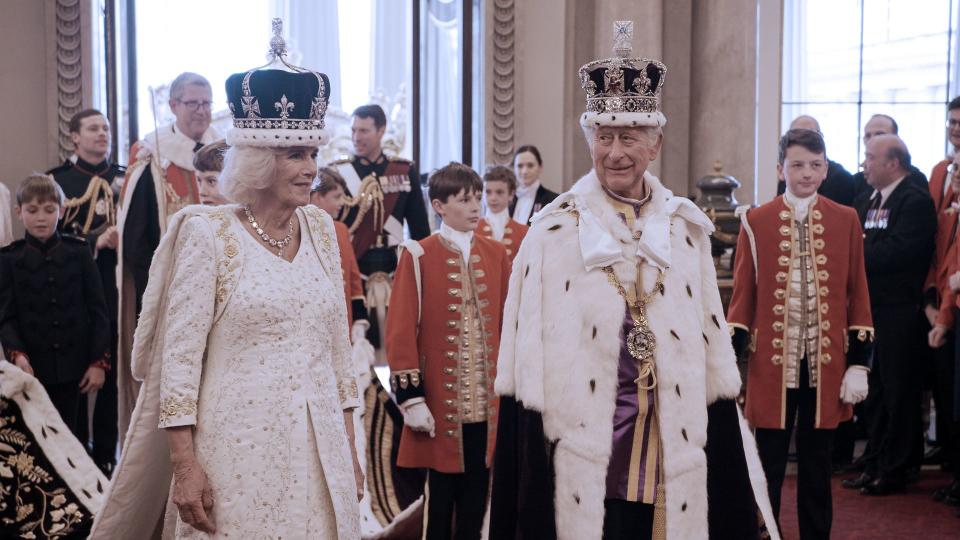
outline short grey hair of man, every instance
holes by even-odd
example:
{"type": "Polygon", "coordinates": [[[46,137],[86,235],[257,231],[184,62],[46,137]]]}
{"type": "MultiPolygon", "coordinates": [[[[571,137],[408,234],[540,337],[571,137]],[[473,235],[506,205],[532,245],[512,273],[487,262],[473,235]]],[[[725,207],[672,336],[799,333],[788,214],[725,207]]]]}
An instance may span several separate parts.
{"type": "Polygon", "coordinates": [[[224,165],[219,180],[221,193],[228,199],[239,204],[250,204],[257,199],[259,191],[268,188],[275,178],[277,166],[277,153],[283,149],[242,145],[234,145],[229,148],[224,157],[224,165]]]}
{"type": "MultiPolygon", "coordinates": [[[[650,139],[651,144],[655,143],[658,138],[664,134],[661,126],[610,126],[616,128],[636,129],[645,132],[650,139]]],[[[583,132],[589,147],[592,151],[595,141],[595,137],[597,130],[606,126],[582,126],[583,132]]]]}
{"type": "Polygon", "coordinates": [[[169,94],[170,99],[177,100],[181,98],[185,91],[185,86],[192,85],[202,86],[212,90],[212,88],[208,80],[201,75],[191,72],[183,72],[175,78],[171,84],[169,94]]]}
{"type": "Polygon", "coordinates": [[[908,171],[911,167],[911,156],[905,143],[897,136],[893,136],[897,139],[888,147],[885,158],[889,160],[897,160],[900,168],[904,171],[908,171]]]}

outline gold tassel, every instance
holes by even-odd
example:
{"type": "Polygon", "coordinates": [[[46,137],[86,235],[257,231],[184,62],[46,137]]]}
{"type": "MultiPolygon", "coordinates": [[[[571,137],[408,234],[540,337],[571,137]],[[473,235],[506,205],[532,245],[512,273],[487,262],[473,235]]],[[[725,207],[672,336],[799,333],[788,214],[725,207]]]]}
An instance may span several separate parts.
{"type": "Polygon", "coordinates": [[[655,499],[652,532],[652,540],[666,540],[666,518],[665,495],[665,490],[662,480],[657,487],[655,499]]]}

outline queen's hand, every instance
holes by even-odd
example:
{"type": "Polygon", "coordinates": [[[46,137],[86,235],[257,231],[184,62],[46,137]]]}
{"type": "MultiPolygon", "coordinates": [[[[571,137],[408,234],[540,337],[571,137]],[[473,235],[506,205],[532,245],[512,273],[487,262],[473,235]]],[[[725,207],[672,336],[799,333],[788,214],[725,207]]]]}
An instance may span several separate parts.
{"type": "Polygon", "coordinates": [[[211,512],[213,508],[213,499],[212,490],[207,477],[198,461],[194,458],[174,463],[174,483],[172,495],[172,501],[177,506],[181,520],[204,533],[212,534],[216,532],[216,527],[211,512]]]}
{"type": "Polygon", "coordinates": [[[363,499],[364,492],[365,476],[362,468],[360,464],[355,446],[351,445],[351,452],[356,484],[356,491],[358,502],[363,499]]]}

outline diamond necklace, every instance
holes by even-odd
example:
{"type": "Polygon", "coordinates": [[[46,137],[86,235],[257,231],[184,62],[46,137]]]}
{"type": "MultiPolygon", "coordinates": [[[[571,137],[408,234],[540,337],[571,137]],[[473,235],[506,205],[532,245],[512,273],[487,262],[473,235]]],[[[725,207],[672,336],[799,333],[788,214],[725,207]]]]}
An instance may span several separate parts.
{"type": "Polygon", "coordinates": [[[602,268],[606,274],[611,285],[615,287],[620,296],[625,300],[629,308],[634,325],[626,339],[627,348],[632,357],[639,361],[639,375],[636,381],[640,389],[647,390],[655,388],[657,384],[656,372],[654,362],[656,347],[656,338],[649,325],[646,315],[646,306],[655,296],[659,292],[663,291],[664,272],[660,269],[655,286],[649,293],[629,296],[618,278],[612,266],[607,266],[602,268]]]}
{"type": "Polygon", "coordinates": [[[288,233],[283,239],[277,240],[266,233],[252,213],[248,205],[244,205],[243,209],[248,221],[254,229],[262,241],[278,249],[278,256],[282,257],[284,248],[289,245],[292,240],[294,230],[293,219],[291,216],[288,225],[288,233]]]}

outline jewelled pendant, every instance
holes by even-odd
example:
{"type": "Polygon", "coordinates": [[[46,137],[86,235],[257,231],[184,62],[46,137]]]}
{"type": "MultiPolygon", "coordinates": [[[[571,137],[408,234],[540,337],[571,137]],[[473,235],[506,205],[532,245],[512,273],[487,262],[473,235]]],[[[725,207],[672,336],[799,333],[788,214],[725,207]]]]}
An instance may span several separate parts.
{"type": "Polygon", "coordinates": [[[630,353],[637,360],[643,362],[652,360],[656,349],[656,339],[654,333],[646,326],[645,321],[641,322],[635,321],[634,326],[630,331],[627,337],[627,346],[630,353]]]}

